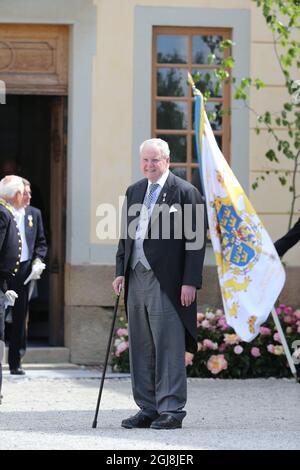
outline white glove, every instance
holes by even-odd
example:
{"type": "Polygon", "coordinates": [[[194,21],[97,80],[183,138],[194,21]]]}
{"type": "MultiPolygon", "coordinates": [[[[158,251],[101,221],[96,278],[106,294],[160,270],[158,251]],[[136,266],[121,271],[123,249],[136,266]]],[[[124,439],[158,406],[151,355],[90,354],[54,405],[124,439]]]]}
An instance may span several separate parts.
{"type": "Polygon", "coordinates": [[[29,281],[36,280],[40,279],[42,272],[45,270],[46,266],[39,258],[36,258],[32,264],[32,269],[30,274],[24,282],[24,285],[26,285],[29,281]]]}
{"type": "Polygon", "coordinates": [[[18,297],[18,295],[15,291],[11,290],[7,290],[5,293],[5,307],[10,306],[14,306],[15,302],[15,301],[18,297]]]}

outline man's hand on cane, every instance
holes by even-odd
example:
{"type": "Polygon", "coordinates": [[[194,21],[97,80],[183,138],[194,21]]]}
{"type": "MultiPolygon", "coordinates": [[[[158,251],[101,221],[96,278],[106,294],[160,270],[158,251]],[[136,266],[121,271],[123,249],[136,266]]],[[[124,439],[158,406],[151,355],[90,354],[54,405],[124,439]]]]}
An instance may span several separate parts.
{"type": "Polygon", "coordinates": [[[115,295],[120,295],[121,291],[124,287],[124,284],[125,280],[124,276],[119,276],[115,278],[112,284],[114,291],[117,294],[115,295]]]}

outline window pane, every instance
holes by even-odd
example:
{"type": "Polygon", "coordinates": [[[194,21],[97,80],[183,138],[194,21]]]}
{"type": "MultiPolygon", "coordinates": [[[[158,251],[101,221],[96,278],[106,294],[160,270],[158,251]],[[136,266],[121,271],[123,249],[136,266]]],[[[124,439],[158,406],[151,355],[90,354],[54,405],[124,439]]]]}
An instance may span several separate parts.
{"type": "Polygon", "coordinates": [[[157,129],[187,129],[187,123],[188,107],[187,103],[177,102],[169,102],[157,101],[157,129]]]}
{"type": "Polygon", "coordinates": [[[185,167],[180,167],[172,168],[171,166],[170,170],[172,173],[181,178],[185,180],[187,179],[187,171],[185,167]]]}
{"type": "Polygon", "coordinates": [[[223,58],[223,52],[220,51],[219,47],[220,43],[223,39],[222,36],[214,35],[194,35],[192,38],[192,54],[193,60],[192,58],[194,64],[205,64],[209,63],[208,58],[208,54],[215,54],[216,58],[215,63],[219,64],[223,58]]]}
{"type": "Polygon", "coordinates": [[[157,63],[176,63],[180,64],[183,63],[187,63],[188,57],[188,36],[178,35],[157,35],[157,63]]]}
{"type": "MultiPolygon", "coordinates": [[[[219,114],[222,108],[222,103],[212,102],[207,102],[205,105],[205,109],[212,128],[214,130],[222,130],[222,116],[219,114]]],[[[195,123],[194,106],[192,106],[192,117],[193,129],[195,129],[195,123]]]]}
{"type": "MultiPolygon", "coordinates": [[[[196,146],[196,139],[194,135],[192,138],[192,162],[194,163],[198,163],[197,153],[196,146]]],[[[215,135],[216,140],[219,147],[222,152],[222,136],[218,135],[217,136],[215,135]]]]}
{"type": "Polygon", "coordinates": [[[195,82],[196,87],[203,93],[205,93],[205,91],[209,91],[211,93],[211,97],[222,97],[223,95],[223,89],[222,84],[219,88],[217,85],[217,79],[216,79],[214,71],[208,70],[198,69],[194,69],[192,73],[193,73],[193,77],[195,82]]]}
{"type": "Polygon", "coordinates": [[[171,162],[178,163],[185,163],[187,159],[187,140],[186,136],[168,135],[163,135],[161,134],[156,136],[168,142],[170,149],[170,156],[171,162]]]}
{"type": "Polygon", "coordinates": [[[187,77],[187,69],[165,68],[159,68],[157,71],[157,96],[187,96],[188,92],[187,77]]]}

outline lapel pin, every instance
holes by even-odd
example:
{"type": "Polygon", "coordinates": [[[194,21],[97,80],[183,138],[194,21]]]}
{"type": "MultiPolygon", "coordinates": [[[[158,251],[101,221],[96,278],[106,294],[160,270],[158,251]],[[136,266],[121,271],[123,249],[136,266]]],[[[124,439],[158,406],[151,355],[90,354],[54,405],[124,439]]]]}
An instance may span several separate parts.
{"type": "Polygon", "coordinates": [[[162,202],[165,202],[166,197],[167,193],[163,193],[163,197],[162,202]]]}
{"type": "Polygon", "coordinates": [[[29,227],[33,227],[33,219],[32,215],[28,215],[28,223],[29,227]]]}

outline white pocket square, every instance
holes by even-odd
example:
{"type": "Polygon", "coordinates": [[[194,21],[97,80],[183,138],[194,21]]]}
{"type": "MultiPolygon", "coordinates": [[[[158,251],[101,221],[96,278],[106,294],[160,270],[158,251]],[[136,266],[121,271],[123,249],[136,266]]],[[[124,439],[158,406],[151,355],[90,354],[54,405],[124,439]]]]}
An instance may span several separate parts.
{"type": "Polygon", "coordinates": [[[171,206],[169,210],[169,213],[177,212],[177,208],[173,206],[171,206]]]}

